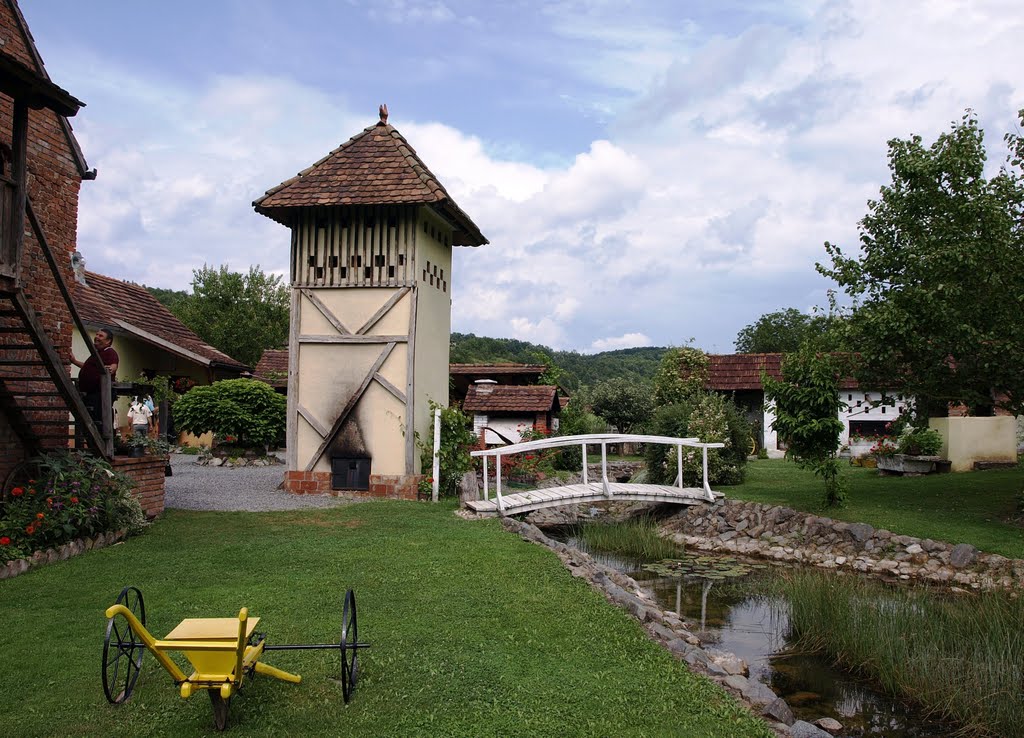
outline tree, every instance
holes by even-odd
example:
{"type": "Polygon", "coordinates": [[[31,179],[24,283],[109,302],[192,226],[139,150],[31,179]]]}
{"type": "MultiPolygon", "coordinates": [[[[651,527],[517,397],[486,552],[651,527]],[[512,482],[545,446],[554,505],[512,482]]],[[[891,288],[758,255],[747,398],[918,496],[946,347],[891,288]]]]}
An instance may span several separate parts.
{"type": "Polygon", "coordinates": [[[844,427],[837,414],[846,405],[840,400],[838,389],[840,371],[839,362],[832,354],[817,351],[812,347],[806,347],[799,352],[786,355],[782,363],[780,381],[762,373],[762,379],[766,400],[774,404],[775,416],[773,428],[788,444],[788,453],[801,467],[810,469],[823,480],[825,487],[824,505],[829,506],[840,506],[845,497],[838,459],[839,437],[844,427]]]}
{"type": "Polygon", "coordinates": [[[708,380],[710,361],[706,354],[699,349],[687,346],[669,349],[664,353],[654,379],[654,399],[658,407],[679,403],[696,394],[703,391],[708,380]]]}
{"type": "Polygon", "coordinates": [[[868,201],[868,213],[859,223],[861,254],[848,258],[837,245],[825,244],[832,268],[817,264],[818,271],[838,282],[857,304],[844,328],[848,345],[856,348],[860,360],[854,370],[862,386],[900,386],[903,393],[915,397],[919,417],[944,412],[949,403],[966,405],[975,414],[990,414],[994,404],[1017,414],[1024,412],[1024,333],[1019,328],[1024,309],[1024,140],[1014,133],[1004,137],[1011,152],[1006,164],[992,178],[986,178],[983,133],[971,111],[926,149],[920,136],[889,141],[888,154],[892,183],[881,188],[880,199],[868,201]]]}
{"type": "Polygon", "coordinates": [[[738,353],[787,353],[797,351],[805,340],[821,335],[826,329],[828,322],[823,316],[805,314],[794,308],[788,308],[784,310],[762,315],[756,322],[741,329],[736,337],[735,348],[738,353]]]}
{"type": "Polygon", "coordinates": [[[641,426],[648,421],[654,411],[654,406],[651,388],[648,384],[635,382],[627,379],[615,378],[597,384],[591,389],[589,397],[593,413],[599,416],[618,429],[619,433],[628,433],[641,426]]]}
{"type": "Polygon", "coordinates": [[[289,287],[281,283],[281,276],[265,274],[258,265],[250,267],[248,274],[231,272],[223,265],[216,269],[205,265],[201,269],[193,270],[192,293],[188,299],[180,302],[174,311],[179,319],[204,340],[229,356],[250,366],[255,366],[264,349],[281,347],[287,343],[289,330],[289,287]]]}

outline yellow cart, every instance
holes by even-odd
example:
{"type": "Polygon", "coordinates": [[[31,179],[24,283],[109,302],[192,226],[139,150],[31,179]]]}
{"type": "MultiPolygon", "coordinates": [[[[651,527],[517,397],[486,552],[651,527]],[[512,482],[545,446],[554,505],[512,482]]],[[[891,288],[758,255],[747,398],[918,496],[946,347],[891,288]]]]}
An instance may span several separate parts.
{"type": "Polygon", "coordinates": [[[248,616],[248,609],[243,607],[236,618],[186,618],[162,639],[155,639],[145,627],[146,617],[144,601],[139,588],[129,586],[124,588],[113,605],[105,611],[108,620],[103,652],[103,688],[109,703],[121,704],[130,698],[138,678],[144,652],[148,650],[172,677],[182,698],[188,698],[200,690],[206,690],[211,698],[216,729],[223,730],[227,727],[229,702],[232,696],[242,688],[245,679],[260,674],[296,684],[301,683],[301,677],[262,663],[264,652],[276,650],[336,649],[340,651],[342,692],[345,702],[350,701],[358,675],[358,650],[369,646],[358,641],[355,599],[352,589],[346,592],[343,603],[341,640],[338,644],[268,645],[265,636],[254,629],[261,618],[248,616]],[[168,654],[180,652],[194,669],[188,676],[168,654]]]}

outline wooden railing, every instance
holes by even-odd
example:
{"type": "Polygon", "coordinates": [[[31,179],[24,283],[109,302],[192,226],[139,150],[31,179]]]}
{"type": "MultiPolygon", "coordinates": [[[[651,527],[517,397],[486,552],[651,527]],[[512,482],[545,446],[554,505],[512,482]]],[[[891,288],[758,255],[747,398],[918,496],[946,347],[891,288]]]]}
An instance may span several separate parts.
{"type": "Polygon", "coordinates": [[[605,495],[609,499],[613,499],[613,492],[607,476],[607,448],[609,444],[628,443],[651,443],[677,446],[677,477],[675,483],[683,490],[683,448],[700,448],[702,452],[703,472],[702,488],[706,499],[711,502],[715,499],[708,480],[708,448],[724,448],[725,443],[703,443],[697,438],[676,438],[657,436],[622,434],[591,434],[587,435],[553,437],[471,452],[471,456],[483,459],[483,486],[484,500],[489,499],[489,481],[488,458],[495,457],[495,492],[499,510],[503,512],[501,460],[504,456],[540,450],[577,445],[581,447],[583,484],[589,484],[587,453],[588,446],[601,446],[601,480],[605,495]]]}

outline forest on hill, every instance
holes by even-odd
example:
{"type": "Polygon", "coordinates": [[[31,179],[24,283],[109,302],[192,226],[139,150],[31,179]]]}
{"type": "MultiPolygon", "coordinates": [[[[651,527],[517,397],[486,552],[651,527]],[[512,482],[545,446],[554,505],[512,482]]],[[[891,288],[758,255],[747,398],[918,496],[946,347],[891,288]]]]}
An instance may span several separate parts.
{"type": "Polygon", "coordinates": [[[569,390],[575,390],[584,385],[592,385],[604,380],[619,378],[650,381],[654,376],[667,347],[641,347],[587,354],[570,351],[556,351],[546,346],[514,339],[482,337],[473,334],[451,333],[450,362],[455,363],[487,363],[502,362],[550,364],[563,372],[559,382],[569,390]]]}

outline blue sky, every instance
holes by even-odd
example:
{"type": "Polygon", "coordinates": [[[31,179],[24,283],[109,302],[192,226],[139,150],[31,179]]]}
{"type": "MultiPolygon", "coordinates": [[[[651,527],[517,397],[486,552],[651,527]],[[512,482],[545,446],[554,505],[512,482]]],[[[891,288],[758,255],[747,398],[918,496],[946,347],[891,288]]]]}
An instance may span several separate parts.
{"type": "Polygon", "coordinates": [[[701,2],[381,0],[377,2],[224,0],[159,3],[104,0],[22,0],[22,7],[52,79],[88,104],[71,123],[97,180],[82,184],[78,242],[91,270],[154,286],[186,289],[193,269],[207,263],[244,271],[251,263],[283,275],[287,267],[288,231],[251,211],[251,201],[375,121],[378,103],[387,102],[394,123],[492,242],[481,249],[456,249],[453,279],[453,329],[585,351],[693,342],[709,351],[730,352],[738,330],[774,309],[825,305],[830,284],[813,270],[827,239],[853,249],[867,200],[887,181],[886,140],[918,133],[930,141],[972,107],[987,131],[992,166],[1002,161],[1001,139],[1024,104],[1018,58],[1024,23],[1016,1],[701,2]]]}

